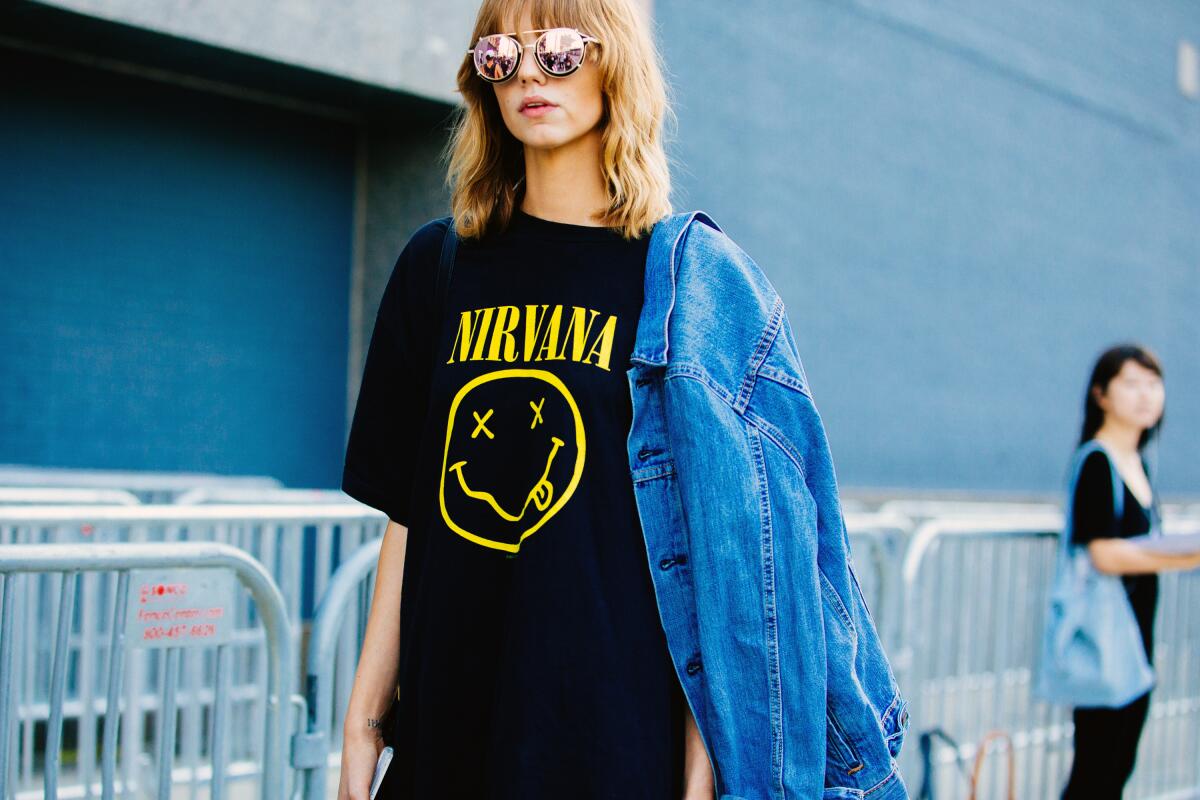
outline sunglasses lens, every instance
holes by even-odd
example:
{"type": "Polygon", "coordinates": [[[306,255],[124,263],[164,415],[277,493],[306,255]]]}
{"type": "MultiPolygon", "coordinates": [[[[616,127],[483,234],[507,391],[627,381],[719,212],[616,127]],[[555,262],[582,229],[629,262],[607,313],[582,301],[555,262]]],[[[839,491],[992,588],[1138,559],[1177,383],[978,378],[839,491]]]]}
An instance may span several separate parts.
{"type": "Polygon", "coordinates": [[[584,55],[584,42],[580,33],[574,29],[560,28],[545,32],[536,42],[536,57],[547,72],[556,75],[569,74],[579,67],[584,55]]]}
{"type": "Polygon", "coordinates": [[[479,39],[474,50],[474,64],[479,74],[487,80],[500,81],[510,76],[516,67],[519,54],[519,48],[515,40],[506,35],[493,35],[479,39]]]}

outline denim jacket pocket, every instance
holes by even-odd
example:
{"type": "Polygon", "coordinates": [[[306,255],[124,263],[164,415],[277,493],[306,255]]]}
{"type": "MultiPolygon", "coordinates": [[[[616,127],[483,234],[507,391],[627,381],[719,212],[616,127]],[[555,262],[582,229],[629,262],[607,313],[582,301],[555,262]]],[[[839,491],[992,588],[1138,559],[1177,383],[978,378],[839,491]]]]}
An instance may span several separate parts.
{"type": "Polygon", "coordinates": [[[901,695],[897,694],[896,700],[890,710],[881,722],[886,742],[890,755],[894,758],[898,757],[910,723],[907,700],[901,695]]]}
{"type": "Polygon", "coordinates": [[[832,710],[827,711],[826,784],[830,786],[842,785],[846,776],[852,776],[863,769],[864,763],[858,750],[832,710]]]}

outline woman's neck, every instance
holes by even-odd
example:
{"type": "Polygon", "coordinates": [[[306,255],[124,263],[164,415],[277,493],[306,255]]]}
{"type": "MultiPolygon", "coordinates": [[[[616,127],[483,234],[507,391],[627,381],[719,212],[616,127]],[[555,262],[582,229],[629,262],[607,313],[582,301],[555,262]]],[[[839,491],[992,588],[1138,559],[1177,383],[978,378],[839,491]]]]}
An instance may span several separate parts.
{"type": "Polygon", "coordinates": [[[525,147],[525,163],[524,194],[520,206],[525,213],[550,221],[589,226],[602,226],[596,219],[607,207],[607,196],[602,165],[602,134],[598,128],[565,145],[552,149],[525,147]]]}
{"type": "Polygon", "coordinates": [[[1140,439],[1142,432],[1140,427],[1124,425],[1118,422],[1107,419],[1097,431],[1094,437],[1106,445],[1118,455],[1132,459],[1138,457],[1140,439]]]}

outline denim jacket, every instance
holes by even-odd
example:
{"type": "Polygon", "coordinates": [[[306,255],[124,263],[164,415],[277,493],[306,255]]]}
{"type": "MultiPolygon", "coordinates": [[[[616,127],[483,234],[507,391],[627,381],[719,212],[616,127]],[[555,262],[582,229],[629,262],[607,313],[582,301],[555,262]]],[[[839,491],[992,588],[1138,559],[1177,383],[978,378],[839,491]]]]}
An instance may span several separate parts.
{"type": "Polygon", "coordinates": [[[702,211],[666,216],[652,231],[646,267],[644,303],[627,374],[634,415],[627,443],[636,499],[667,644],[709,756],[720,800],[851,798],[886,800],[908,797],[895,761],[909,723],[906,707],[855,577],[830,452],[781,299],[757,265],[702,211]]]}

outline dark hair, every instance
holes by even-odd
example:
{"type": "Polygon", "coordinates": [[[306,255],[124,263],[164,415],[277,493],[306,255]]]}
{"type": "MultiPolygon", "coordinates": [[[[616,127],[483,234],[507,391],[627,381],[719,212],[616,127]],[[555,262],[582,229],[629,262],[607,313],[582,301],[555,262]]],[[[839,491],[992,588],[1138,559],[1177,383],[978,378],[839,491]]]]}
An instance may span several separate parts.
{"type": "MultiPolygon", "coordinates": [[[[1147,348],[1137,344],[1126,343],[1111,347],[1100,355],[1092,371],[1085,395],[1084,416],[1080,440],[1080,444],[1092,439],[1103,423],[1105,413],[1097,403],[1094,392],[1097,388],[1106,393],[1110,382],[1121,370],[1126,362],[1131,360],[1163,378],[1163,371],[1158,358],[1147,348]]],[[[1161,428],[1165,414],[1165,409],[1155,424],[1143,431],[1139,439],[1138,447],[1139,452],[1157,436],[1161,428]]]]}

